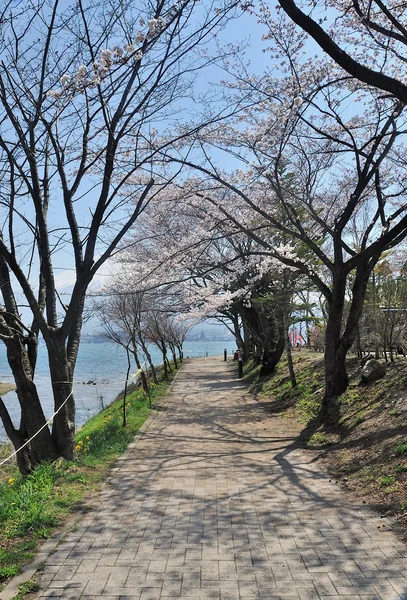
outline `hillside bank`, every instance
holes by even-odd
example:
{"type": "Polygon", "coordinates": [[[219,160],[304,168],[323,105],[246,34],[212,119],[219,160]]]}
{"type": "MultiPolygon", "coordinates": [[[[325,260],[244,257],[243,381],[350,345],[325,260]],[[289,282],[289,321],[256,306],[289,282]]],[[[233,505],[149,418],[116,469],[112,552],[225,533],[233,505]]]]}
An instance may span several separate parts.
{"type": "Polygon", "coordinates": [[[337,432],[326,432],[323,427],[312,424],[318,412],[323,393],[324,372],[322,354],[302,349],[293,353],[294,365],[298,384],[296,388],[291,387],[286,361],[281,361],[272,377],[262,379],[258,377],[259,368],[249,363],[245,368],[244,376],[251,384],[251,389],[258,401],[267,405],[267,409],[287,421],[287,427],[299,433],[299,442],[305,452],[312,453],[317,461],[321,461],[336,483],[344,488],[354,499],[375,509],[383,516],[394,517],[394,527],[403,539],[407,539],[407,359],[399,357],[394,363],[386,363],[386,376],[372,383],[361,385],[360,380],[361,367],[359,358],[351,357],[348,361],[350,384],[348,390],[340,397],[341,419],[337,432]]]}

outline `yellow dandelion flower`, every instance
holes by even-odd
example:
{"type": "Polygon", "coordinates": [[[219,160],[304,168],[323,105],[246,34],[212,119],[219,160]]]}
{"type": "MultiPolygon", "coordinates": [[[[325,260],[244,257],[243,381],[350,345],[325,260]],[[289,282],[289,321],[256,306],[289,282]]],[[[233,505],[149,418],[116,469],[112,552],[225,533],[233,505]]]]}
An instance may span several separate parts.
{"type": "Polygon", "coordinates": [[[8,484],[9,486],[13,486],[15,482],[15,479],[12,477],[11,476],[8,480],[8,484]]]}

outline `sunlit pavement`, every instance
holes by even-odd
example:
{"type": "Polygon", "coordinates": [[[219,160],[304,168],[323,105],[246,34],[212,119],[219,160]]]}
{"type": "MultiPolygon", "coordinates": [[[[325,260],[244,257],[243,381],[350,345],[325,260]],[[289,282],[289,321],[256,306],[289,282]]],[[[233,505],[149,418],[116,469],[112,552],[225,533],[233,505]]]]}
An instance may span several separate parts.
{"type": "Polygon", "coordinates": [[[185,600],[213,599],[228,600],[259,598],[271,600],[335,600],[407,600],[407,549],[390,530],[389,523],[362,507],[349,503],[344,492],[301,450],[295,448],[295,440],[282,419],[277,418],[248,394],[245,385],[236,380],[232,366],[220,358],[193,359],[186,364],[176,380],[162,410],[156,411],[120,461],[104,490],[95,511],[83,518],[76,530],[68,535],[46,562],[41,578],[41,598],[88,599],[94,598],[152,600],[181,598],[185,600]]]}

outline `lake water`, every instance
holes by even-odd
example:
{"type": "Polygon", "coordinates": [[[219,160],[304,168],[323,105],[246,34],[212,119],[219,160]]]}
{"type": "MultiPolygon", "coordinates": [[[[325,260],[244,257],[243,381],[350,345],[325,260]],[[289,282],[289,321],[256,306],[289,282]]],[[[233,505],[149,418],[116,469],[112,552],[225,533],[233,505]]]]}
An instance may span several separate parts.
{"type": "MultiPolygon", "coordinates": [[[[98,343],[81,342],[74,378],[74,392],[76,404],[76,420],[77,426],[81,425],[105,406],[112,402],[124,388],[127,369],[127,359],[125,350],[119,346],[110,342],[98,343]]],[[[53,414],[53,403],[45,347],[40,347],[38,361],[36,369],[35,380],[47,419],[53,414]]],[[[222,356],[225,347],[230,357],[236,346],[233,341],[199,341],[185,342],[184,347],[184,357],[222,356]]],[[[20,412],[16,392],[10,392],[2,397],[7,407],[15,424],[18,425],[20,412]]],[[[14,383],[13,378],[7,362],[5,346],[0,344],[0,381],[14,383]]],[[[155,347],[150,348],[154,364],[158,365],[162,363],[161,355],[155,347]]],[[[6,436],[0,420],[0,441],[6,441],[6,436]]],[[[133,359],[132,368],[133,373],[137,370],[133,359]]]]}

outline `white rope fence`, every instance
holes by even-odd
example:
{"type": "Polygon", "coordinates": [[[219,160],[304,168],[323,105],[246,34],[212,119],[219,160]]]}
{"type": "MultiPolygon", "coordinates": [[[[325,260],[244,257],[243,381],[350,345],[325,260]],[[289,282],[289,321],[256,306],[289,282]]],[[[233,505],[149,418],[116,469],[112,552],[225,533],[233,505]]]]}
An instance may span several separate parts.
{"type": "MultiPolygon", "coordinates": [[[[0,467],[10,460],[15,456],[25,447],[44,429],[48,426],[53,419],[60,411],[67,402],[73,393],[72,389],[70,393],[65,400],[61,405],[45,423],[38,431],[21,446],[6,458],[0,462],[0,467]]],[[[143,368],[146,364],[146,360],[140,369],[136,373],[132,374],[131,378],[136,378],[135,382],[137,385],[137,377],[143,372],[143,368]]],[[[72,383],[70,382],[54,382],[54,384],[59,383],[57,384],[64,383],[72,383]]]]}
{"type": "MultiPolygon", "coordinates": [[[[6,458],[0,462],[0,467],[3,465],[15,456],[25,447],[44,429],[48,426],[53,419],[60,411],[67,402],[73,393],[72,389],[70,393],[61,405],[45,423],[38,431],[21,446],[6,458]]],[[[72,383],[70,382],[53,382],[56,383],[72,383]]]]}
{"type": "Polygon", "coordinates": [[[135,382],[133,383],[137,384],[138,380],[138,376],[145,370],[142,368],[146,366],[146,361],[144,361],[142,366],[134,373],[133,373],[127,381],[134,378],[135,380],[135,382]]]}

